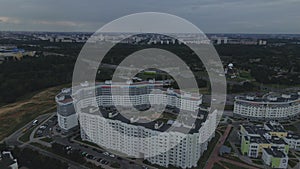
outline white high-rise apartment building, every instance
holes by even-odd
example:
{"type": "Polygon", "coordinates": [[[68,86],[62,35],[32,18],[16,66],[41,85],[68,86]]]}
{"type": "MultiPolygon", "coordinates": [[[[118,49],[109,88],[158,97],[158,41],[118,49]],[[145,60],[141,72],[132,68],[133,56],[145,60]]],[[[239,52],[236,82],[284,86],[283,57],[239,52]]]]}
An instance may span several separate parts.
{"type": "Polygon", "coordinates": [[[290,118],[296,116],[300,114],[300,92],[295,93],[286,94],[278,95],[273,95],[269,94],[262,97],[250,96],[237,96],[235,99],[234,106],[234,110],[233,112],[235,116],[239,116],[254,119],[262,119],[260,120],[269,119],[269,120],[276,119],[281,120],[290,118]]]}
{"type": "Polygon", "coordinates": [[[176,90],[164,88],[165,83],[152,81],[135,83],[129,82],[125,84],[116,84],[108,82],[96,84],[94,87],[90,87],[88,83],[81,84],[78,88],[74,89],[71,98],[71,89],[64,89],[56,98],[59,110],[61,105],[68,103],[73,105],[73,109],[69,109],[73,112],[75,106],[77,113],[69,113],[70,121],[76,115],[80,122],[81,134],[82,139],[98,144],[100,146],[129,156],[142,158],[147,160],[152,163],[167,167],[171,165],[183,168],[187,168],[196,167],[198,161],[202,154],[207,148],[208,142],[213,138],[217,123],[217,111],[212,111],[205,110],[199,107],[202,102],[202,96],[196,95],[190,93],[180,92],[176,90]],[[119,106],[129,111],[134,107],[145,111],[154,105],[164,107],[168,117],[175,117],[172,119],[161,119],[159,113],[153,113],[150,117],[138,115],[129,118],[124,116],[116,107],[119,106]]]}

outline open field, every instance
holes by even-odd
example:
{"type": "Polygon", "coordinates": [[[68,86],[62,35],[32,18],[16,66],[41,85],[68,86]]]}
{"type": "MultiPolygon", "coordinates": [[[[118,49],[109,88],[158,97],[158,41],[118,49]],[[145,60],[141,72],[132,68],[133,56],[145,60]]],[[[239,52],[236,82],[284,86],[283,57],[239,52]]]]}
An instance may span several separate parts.
{"type": "Polygon", "coordinates": [[[17,101],[17,102],[0,107],[0,140],[2,140],[9,135],[29,122],[33,120],[38,116],[42,114],[48,113],[56,110],[56,104],[54,98],[57,93],[61,90],[61,88],[65,87],[68,85],[63,85],[61,86],[53,87],[37,93],[30,97],[23,100],[17,101]]]}

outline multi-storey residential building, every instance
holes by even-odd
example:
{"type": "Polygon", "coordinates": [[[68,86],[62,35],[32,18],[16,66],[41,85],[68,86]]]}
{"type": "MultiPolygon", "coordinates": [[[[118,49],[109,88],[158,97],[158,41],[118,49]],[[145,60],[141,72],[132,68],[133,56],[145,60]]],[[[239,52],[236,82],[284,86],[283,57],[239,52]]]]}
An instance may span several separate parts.
{"type": "Polygon", "coordinates": [[[238,96],[235,98],[234,107],[234,116],[241,117],[250,118],[248,119],[265,120],[267,119],[272,120],[272,119],[283,120],[288,119],[292,117],[297,116],[300,114],[300,92],[296,92],[298,93],[292,93],[279,95],[273,94],[269,94],[262,97],[252,96],[238,96]]]}
{"type": "Polygon", "coordinates": [[[239,133],[241,140],[241,151],[243,155],[246,155],[252,158],[257,158],[261,156],[265,164],[273,168],[287,168],[288,164],[288,155],[289,149],[293,149],[299,151],[300,136],[284,129],[284,127],[279,123],[274,121],[265,122],[263,125],[242,125],[239,133]]]}
{"type": "Polygon", "coordinates": [[[89,87],[87,82],[82,84],[76,91],[72,91],[72,89],[64,89],[56,96],[58,119],[59,126],[64,130],[68,130],[78,125],[77,119],[74,107],[74,99],[79,100],[85,100],[79,103],[85,105],[91,104],[100,106],[104,107],[117,106],[130,107],[134,106],[140,109],[145,109],[149,108],[151,104],[161,105],[162,107],[167,106],[172,107],[177,109],[173,111],[179,112],[180,110],[193,112],[199,109],[199,106],[202,102],[202,95],[197,96],[192,94],[183,92],[181,93],[175,90],[168,88],[163,88],[165,83],[161,81],[157,82],[153,81],[135,83],[129,82],[125,84],[112,84],[111,81],[107,81],[104,83],[98,83],[93,87],[89,87]],[[154,89],[159,89],[160,93],[155,93],[154,89]],[[95,94],[95,97],[92,95],[95,94]]]}
{"type": "Polygon", "coordinates": [[[77,126],[78,126],[78,120],[77,115],[74,108],[73,99],[71,96],[72,91],[70,90],[72,89],[62,89],[61,93],[60,93],[56,96],[57,110],[58,123],[59,127],[65,131],[67,131],[77,126]]]}
{"type": "Polygon", "coordinates": [[[88,87],[88,83],[83,84],[82,88],[77,90],[73,92],[73,96],[77,100],[81,100],[85,99],[86,102],[82,104],[92,103],[90,102],[97,100],[95,104],[100,105],[104,107],[117,106],[125,106],[123,107],[135,106],[148,105],[153,104],[166,105],[183,110],[189,111],[193,111],[197,110],[202,102],[202,96],[176,90],[168,88],[163,88],[166,84],[162,81],[155,81],[151,80],[148,82],[139,82],[133,83],[131,80],[126,83],[114,83],[113,85],[111,81],[107,81],[104,83],[98,83],[93,87],[88,87]],[[92,97],[94,91],[95,90],[95,98],[92,97]]]}
{"type": "Polygon", "coordinates": [[[207,148],[207,144],[213,136],[213,133],[216,126],[216,112],[208,115],[208,112],[200,111],[194,126],[183,119],[176,122],[173,120],[169,120],[165,122],[159,120],[151,122],[148,122],[146,118],[142,117],[139,119],[126,119],[119,113],[102,113],[103,117],[93,113],[95,108],[90,107],[83,113],[79,113],[79,117],[81,126],[81,135],[82,139],[98,144],[100,146],[134,157],[142,158],[146,159],[152,163],[161,165],[166,167],[170,165],[177,166],[184,168],[197,167],[197,162],[202,154],[207,148]],[[169,127],[173,130],[168,131],[169,127]],[[91,111],[90,113],[86,113],[86,111],[91,111]],[[189,131],[186,135],[185,131],[189,131]]]}
{"type": "Polygon", "coordinates": [[[11,152],[9,151],[2,151],[0,154],[0,168],[3,169],[18,169],[18,166],[17,159],[16,159],[13,157],[11,152]]]}
{"type": "MultiPolygon", "coordinates": [[[[214,133],[217,123],[217,111],[213,111],[205,110],[199,107],[202,102],[202,96],[178,91],[168,88],[164,88],[165,84],[163,81],[157,82],[153,81],[132,83],[130,80],[127,84],[113,83],[107,81],[104,83],[98,83],[91,88],[88,83],[84,83],[75,88],[64,90],[57,96],[58,107],[58,114],[64,117],[64,111],[59,111],[62,109],[70,113],[65,113],[71,122],[75,113],[73,107],[76,110],[80,124],[82,139],[95,143],[105,148],[110,149],[125,155],[146,159],[151,163],[160,165],[166,167],[170,165],[186,168],[196,167],[199,159],[202,154],[207,148],[208,143],[214,135],[214,133]],[[161,115],[165,115],[169,118],[156,118],[161,116],[155,112],[149,116],[138,114],[127,119],[116,107],[121,107],[125,110],[131,111],[133,107],[140,110],[147,110],[154,105],[160,107],[164,107],[164,111],[161,115]],[[63,107],[69,104],[74,106],[70,109],[63,107]],[[72,89],[72,97],[70,93],[72,89]]],[[[65,125],[63,122],[59,125],[65,125]]]]}
{"type": "Polygon", "coordinates": [[[288,145],[289,143],[290,148],[296,150],[296,151],[300,151],[300,136],[296,134],[292,133],[290,133],[285,137],[283,138],[288,145]]]}
{"type": "Polygon", "coordinates": [[[282,137],[278,137],[287,134],[282,134],[283,132],[287,133],[280,124],[273,122],[267,122],[263,125],[265,126],[246,125],[242,125],[241,128],[240,132],[241,138],[241,151],[243,155],[246,155],[250,157],[255,158],[259,157],[261,155],[264,148],[275,148],[275,146],[278,151],[281,151],[285,153],[288,153],[289,149],[289,145],[284,141],[284,136],[282,137]],[[270,128],[274,129],[276,130],[270,130],[270,128]]]}
{"type": "Polygon", "coordinates": [[[282,152],[283,151],[279,151],[275,148],[264,148],[263,150],[262,159],[266,165],[267,165],[273,168],[277,168],[284,169],[288,167],[288,158],[287,154],[282,152]]]}

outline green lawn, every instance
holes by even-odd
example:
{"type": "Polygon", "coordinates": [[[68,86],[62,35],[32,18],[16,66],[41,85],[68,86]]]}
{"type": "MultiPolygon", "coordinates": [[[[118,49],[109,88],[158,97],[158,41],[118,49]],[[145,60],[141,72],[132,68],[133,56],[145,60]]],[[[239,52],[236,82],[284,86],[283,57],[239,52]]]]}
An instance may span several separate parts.
{"type": "Polygon", "coordinates": [[[210,156],[214,149],[216,144],[217,144],[218,141],[221,136],[217,133],[216,133],[214,138],[210,141],[207,148],[208,148],[202,155],[199,160],[198,163],[197,167],[193,168],[194,169],[204,168],[210,156]]]}
{"type": "Polygon", "coordinates": [[[282,126],[285,127],[283,128],[289,131],[297,132],[298,131],[297,127],[296,127],[293,125],[286,125],[282,126]]]}
{"type": "Polygon", "coordinates": [[[119,163],[117,162],[112,162],[110,166],[113,168],[120,168],[121,167],[119,163]]]}
{"type": "Polygon", "coordinates": [[[86,141],[83,141],[80,136],[78,136],[74,139],[78,141],[86,144],[92,146],[102,149],[101,147],[94,143],[86,141]]]}
{"type": "Polygon", "coordinates": [[[31,128],[25,132],[19,139],[20,141],[24,142],[28,142],[30,140],[30,136],[34,129],[35,128],[31,128]]]}
{"type": "Polygon", "coordinates": [[[290,160],[289,159],[288,164],[291,168],[294,168],[298,163],[298,161],[296,160],[290,160]]]}
{"type": "Polygon", "coordinates": [[[221,163],[225,166],[231,169],[248,169],[246,168],[242,168],[244,167],[237,166],[233,164],[222,161],[221,163]]]}
{"type": "Polygon", "coordinates": [[[46,150],[50,152],[54,152],[52,150],[52,148],[47,147],[39,143],[33,142],[30,143],[30,144],[36,147],[38,147],[42,149],[46,150]]]}
{"type": "Polygon", "coordinates": [[[258,159],[256,160],[252,160],[253,163],[260,165],[264,165],[264,162],[262,160],[258,159]]]}
{"type": "Polygon", "coordinates": [[[224,167],[217,163],[215,163],[212,169],[226,169],[224,167]]]}
{"type": "Polygon", "coordinates": [[[41,139],[41,141],[48,142],[49,143],[53,142],[53,139],[51,138],[46,137],[46,138],[41,139]]]}

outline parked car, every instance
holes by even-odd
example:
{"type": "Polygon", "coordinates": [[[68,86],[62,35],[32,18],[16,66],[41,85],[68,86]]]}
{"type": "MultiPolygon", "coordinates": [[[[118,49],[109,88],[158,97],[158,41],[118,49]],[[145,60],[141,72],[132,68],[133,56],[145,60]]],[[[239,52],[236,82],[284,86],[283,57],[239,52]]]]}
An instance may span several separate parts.
{"type": "Polygon", "coordinates": [[[89,154],[85,156],[89,159],[94,159],[94,156],[93,155],[89,155],[89,154]]]}
{"type": "Polygon", "coordinates": [[[36,126],[37,125],[39,121],[38,120],[34,120],[32,123],[33,126],[36,126]]]}
{"type": "Polygon", "coordinates": [[[81,154],[83,157],[88,155],[88,153],[86,152],[82,152],[81,154]]]}

